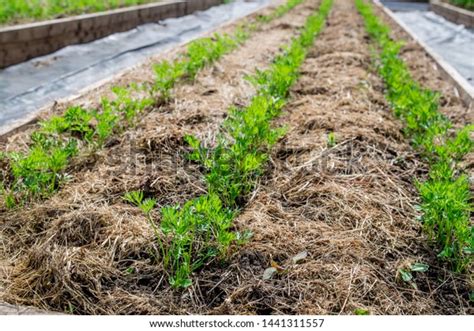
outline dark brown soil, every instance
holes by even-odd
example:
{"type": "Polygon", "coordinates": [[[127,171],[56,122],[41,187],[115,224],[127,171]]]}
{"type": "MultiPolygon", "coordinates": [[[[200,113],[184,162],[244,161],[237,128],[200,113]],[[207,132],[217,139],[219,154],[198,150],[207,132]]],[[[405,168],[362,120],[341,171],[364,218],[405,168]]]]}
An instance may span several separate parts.
{"type": "MultiPolygon", "coordinates": [[[[161,266],[152,262],[155,248],[151,229],[138,210],[122,202],[121,196],[127,191],[139,189],[158,200],[159,205],[181,203],[205,190],[200,169],[185,159],[186,147],[182,137],[188,133],[196,134],[207,141],[212,141],[229,106],[246,104],[255,90],[242,78],[256,68],[266,67],[283,44],[287,43],[319,1],[307,0],[306,4],[274,23],[216,65],[201,72],[195,84],[177,88],[175,102],[148,114],[138,126],[113,142],[90,163],[79,163],[74,179],[52,198],[17,211],[1,213],[1,238],[8,264],[4,281],[6,289],[0,298],[14,304],[30,305],[48,310],[88,314],[350,314],[359,308],[374,314],[471,314],[468,300],[470,283],[464,276],[452,274],[437,262],[435,251],[429,246],[416,219],[418,198],[414,181],[426,174],[427,168],[401,133],[401,123],[393,117],[384,99],[382,82],[373,73],[368,42],[362,21],[350,0],[336,0],[325,29],[318,38],[302,68],[302,74],[284,114],[275,124],[288,126],[288,134],[273,150],[268,171],[235,222],[238,229],[251,229],[253,236],[249,243],[236,249],[227,262],[214,262],[195,273],[193,286],[183,291],[170,290],[161,266]],[[414,262],[430,264],[426,273],[414,273],[414,283],[404,283],[398,271],[414,262]],[[263,272],[273,262],[286,269],[269,280],[263,280],[263,272]],[[292,257],[303,251],[309,255],[297,264],[291,262],[292,257]],[[336,144],[328,144],[328,134],[334,132],[336,144]]],[[[451,101],[462,110],[458,99],[451,101]]]]}

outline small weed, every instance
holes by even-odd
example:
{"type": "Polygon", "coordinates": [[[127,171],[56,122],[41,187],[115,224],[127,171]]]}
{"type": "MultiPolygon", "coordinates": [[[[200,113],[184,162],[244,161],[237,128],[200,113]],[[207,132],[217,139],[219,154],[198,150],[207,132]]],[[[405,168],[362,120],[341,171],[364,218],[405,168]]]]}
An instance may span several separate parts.
{"type": "Polygon", "coordinates": [[[416,289],[417,288],[416,284],[413,280],[414,276],[413,275],[414,272],[426,272],[429,268],[429,266],[425,264],[421,263],[413,263],[415,264],[411,264],[408,268],[400,268],[398,271],[398,275],[400,279],[409,284],[414,288],[416,289]]]}
{"type": "Polygon", "coordinates": [[[335,132],[329,132],[327,136],[327,147],[330,148],[334,147],[337,143],[335,134],[333,133],[335,132]]]}
{"type": "Polygon", "coordinates": [[[366,309],[361,308],[357,308],[354,310],[354,314],[357,315],[370,315],[370,311],[366,309]]]}

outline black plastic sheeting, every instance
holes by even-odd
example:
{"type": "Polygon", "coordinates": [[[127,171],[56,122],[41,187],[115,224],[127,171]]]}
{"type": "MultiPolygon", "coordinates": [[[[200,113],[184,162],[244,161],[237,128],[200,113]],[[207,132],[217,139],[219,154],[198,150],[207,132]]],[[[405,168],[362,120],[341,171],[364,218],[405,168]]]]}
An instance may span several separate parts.
{"type": "Polygon", "coordinates": [[[470,29],[466,28],[462,25],[458,25],[449,21],[429,10],[428,3],[393,2],[395,1],[381,1],[385,6],[394,12],[395,16],[405,23],[412,33],[423,41],[437,53],[448,63],[458,71],[470,84],[474,86],[474,29],[470,29]]]}
{"type": "Polygon", "coordinates": [[[77,93],[88,86],[122,71],[145,60],[149,56],[161,53],[181,43],[188,41],[229,21],[240,18],[266,6],[271,0],[256,0],[248,1],[238,0],[234,2],[213,7],[207,10],[178,18],[167,19],[161,22],[142,25],[130,31],[114,34],[90,43],[69,46],[51,54],[33,59],[23,63],[0,70],[0,131],[23,118],[29,117],[40,108],[54,101],[77,93]]]}

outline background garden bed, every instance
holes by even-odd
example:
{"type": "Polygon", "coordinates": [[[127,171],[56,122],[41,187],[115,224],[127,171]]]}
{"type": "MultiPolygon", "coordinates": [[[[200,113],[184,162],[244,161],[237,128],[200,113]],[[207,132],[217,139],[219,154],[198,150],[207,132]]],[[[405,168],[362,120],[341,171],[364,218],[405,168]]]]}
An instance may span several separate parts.
{"type": "Polygon", "coordinates": [[[474,28],[474,11],[462,8],[463,7],[456,6],[447,2],[443,2],[439,0],[430,0],[430,6],[431,10],[438,14],[455,23],[464,25],[469,28],[474,28]]]}
{"type": "Polygon", "coordinates": [[[35,23],[0,28],[0,68],[19,63],[29,59],[50,53],[69,45],[89,42],[117,32],[127,31],[141,24],[156,22],[165,18],[178,17],[190,14],[198,10],[203,10],[223,2],[221,0],[195,0],[191,1],[176,1],[160,3],[155,3],[118,9],[99,13],[89,14],[35,23]]]}

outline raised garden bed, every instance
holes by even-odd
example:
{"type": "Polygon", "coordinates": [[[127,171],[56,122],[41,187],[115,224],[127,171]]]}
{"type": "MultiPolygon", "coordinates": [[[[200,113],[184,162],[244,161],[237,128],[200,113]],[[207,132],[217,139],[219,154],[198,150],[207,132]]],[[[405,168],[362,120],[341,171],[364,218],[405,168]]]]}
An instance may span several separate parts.
{"type": "Polygon", "coordinates": [[[471,10],[470,10],[453,5],[456,3],[451,4],[446,2],[444,2],[437,0],[430,0],[430,9],[439,15],[444,17],[448,20],[453,22],[457,24],[461,24],[469,28],[474,28],[474,12],[472,11],[474,8],[474,4],[471,4],[471,10]]]}
{"type": "Polygon", "coordinates": [[[115,9],[122,7],[126,7],[159,1],[153,0],[103,0],[99,1],[91,0],[71,1],[49,0],[31,0],[27,1],[7,0],[3,0],[0,9],[0,25],[12,25],[20,23],[28,23],[42,20],[60,18],[82,14],[100,12],[115,9]]]}
{"type": "Polygon", "coordinates": [[[51,53],[59,49],[69,45],[89,42],[106,36],[115,33],[129,30],[141,24],[159,21],[163,19],[187,15],[199,10],[203,10],[223,2],[219,0],[202,0],[184,1],[177,1],[154,3],[112,10],[103,12],[70,17],[41,22],[18,25],[0,28],[0,68],[2,68],[25,61],[32,58],[51,53]]]}

